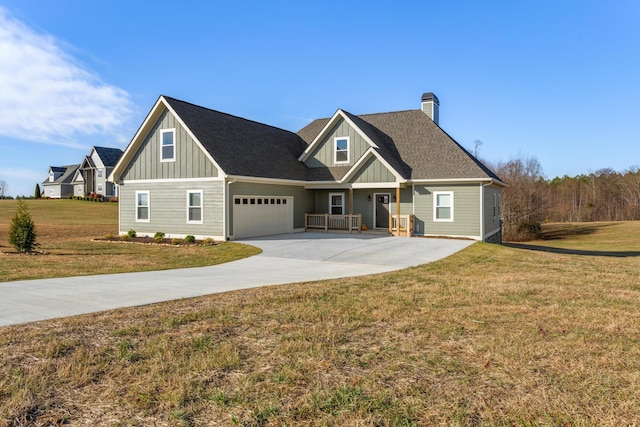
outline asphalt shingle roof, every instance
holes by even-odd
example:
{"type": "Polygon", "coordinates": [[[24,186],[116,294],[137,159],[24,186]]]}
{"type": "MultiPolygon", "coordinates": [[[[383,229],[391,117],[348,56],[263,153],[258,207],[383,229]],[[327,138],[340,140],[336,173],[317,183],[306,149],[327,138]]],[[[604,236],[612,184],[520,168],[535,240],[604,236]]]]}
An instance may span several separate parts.
{"type": "Polygon", "coordinates": [[[76,171],[81,165],[78,164],[74,165],[69,165],[65,166],[57,167],[52,166],[51,169],[55,172],[60,172],[65,171],[62,175],[53,182],[49,182],[47,178],[43,183],[44,185],[59,184],[67,184],[71,182],[76,171]]]}
{"type": "MultiPolygon", "coordinates": [[[[435,123],[421,110],[402,111],[354,116],[348,112],[344,112],[379,147],[378,152],[388,163],[406,179],[470,179],[487,178],[500,179],[492,171],[461,146],[435,123]]],[[[309,144],[313,141],[330,119],[326,118],[313,121],[297,133],[309,144]]]]}
{"type": "Polygon", "coordinates": [[[211,155],[226,174],[231,175],[300,180],[307,180],[307,167],[297,159],[307,146],[303,139],[295,133],[235,116],[206,108],[165,96],[163,97],[184,122],[198,140],[211,155]]]}
{"type": "Polygon", "coordinates": [[[100,147],[93,147],[102,161],[105,167],[113,167],[116,165],[123,153],[121,149],[116,148],[100,147]]]}

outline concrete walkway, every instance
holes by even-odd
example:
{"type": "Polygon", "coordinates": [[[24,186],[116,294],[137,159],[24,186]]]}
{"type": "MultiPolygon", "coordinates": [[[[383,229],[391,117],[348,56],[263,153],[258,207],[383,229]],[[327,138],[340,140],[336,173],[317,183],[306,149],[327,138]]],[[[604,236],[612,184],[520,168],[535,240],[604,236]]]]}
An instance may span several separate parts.
{"type": "Polygon", "coordinates": [[[350,234],[300,233],[242,240],[264,250],[257,256],[214,266],[184,269],[35,280],[0,283],[0,326],[4,326],[133,306],[262,286],[347,277],[386,272],[431,262],[448,256],[470,245],[473,241],[379,236],[371,234],[350,234]]]}

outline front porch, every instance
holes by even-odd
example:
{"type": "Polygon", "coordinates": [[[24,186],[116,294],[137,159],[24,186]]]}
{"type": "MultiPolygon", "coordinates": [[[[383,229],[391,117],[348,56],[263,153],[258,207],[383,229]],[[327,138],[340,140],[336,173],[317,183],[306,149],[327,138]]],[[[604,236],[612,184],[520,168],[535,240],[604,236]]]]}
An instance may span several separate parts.
{"type": "Polygon", "coordinates": [[[367,231],[389,234],[396,236],[414,236],[414,221],[411,188],[390,187],[383,184],[379,186],[363,188],[339,188],[331,189],[321,188],[315,189],[315,212],[311,213],[307,211],[304,216],[304,231],[340,231],[349,233],[367,231]]]}
{"type": "MultiPolygon", "coordinates": [[[[333,231],[346,231],[349,233],[367,231],[368,229],[362,222],[362,214],[348,214],[344,215],[328,214],[313,214],[305,213],[305,231],[314,230],[323,230],[324,232],[333,231]]],[[[410,215],[400,215],[398,216],[390,215],[388,220],[389,226],[388,232],[392,235],[409,237],[413,236],[414,230],[414,217],[411,213],[410,215]]]]}

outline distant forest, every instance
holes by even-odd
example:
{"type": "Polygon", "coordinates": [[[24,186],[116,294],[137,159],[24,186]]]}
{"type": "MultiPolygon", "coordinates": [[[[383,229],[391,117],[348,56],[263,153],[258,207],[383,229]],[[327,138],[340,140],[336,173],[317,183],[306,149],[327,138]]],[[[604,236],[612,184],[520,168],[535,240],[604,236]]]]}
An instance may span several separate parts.
{"type": "Polygon", "coordinates": [[[542,172],[542,167],[535,157],[513,159],[507,162],[501,162],[492,166],[497,175],[509,186],[502,191],[502,214],[504,222],[503,235],[504,240],[515,241],[527,240],[536,237],[540,231],[540,223],[547,222],[610,221],[640,220],[640,168],[633,167],[623,172],[617,172],[609,168],[601,169],[586,175],[556,177],[552,179],[544,179],[542,172]]]}

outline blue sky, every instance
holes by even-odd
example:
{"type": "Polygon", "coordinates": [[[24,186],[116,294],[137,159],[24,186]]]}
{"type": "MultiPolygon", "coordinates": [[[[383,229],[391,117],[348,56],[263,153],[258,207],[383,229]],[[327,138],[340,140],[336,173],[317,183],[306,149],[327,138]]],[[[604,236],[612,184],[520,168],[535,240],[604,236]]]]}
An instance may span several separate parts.
{"type": "Polygon", "coordinates": [[[314,118],[329,117],[339,108],[359,114],[419,108],[421,93],[433,91],[440,100],[440,126],[470,151],[480,139],[479,157],[494,162],[520,156],[536,156],[547,178],[593,172],[603,167],[622,171],[640,165],[640,0],[594,1],[362,1],[236,1],[232,2],[180,1],[0,0],[0,180],[7,182],[10,195],[32,194],[35,183],[44,180],[49,166],[79,163],[93,145],[125,148],[160,93],[296,132],[314,118]]]}

